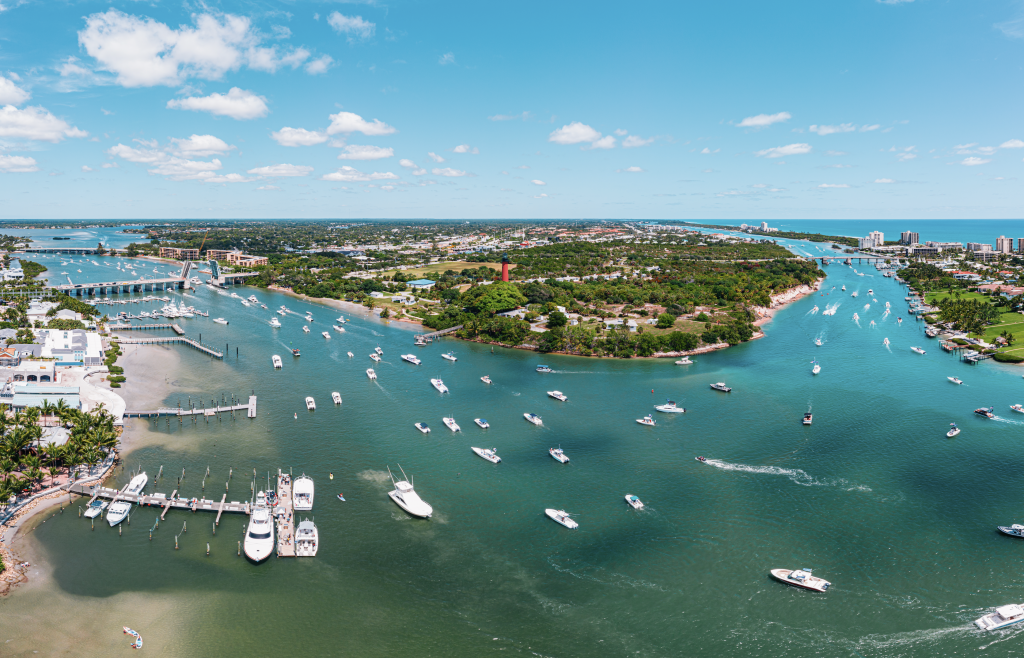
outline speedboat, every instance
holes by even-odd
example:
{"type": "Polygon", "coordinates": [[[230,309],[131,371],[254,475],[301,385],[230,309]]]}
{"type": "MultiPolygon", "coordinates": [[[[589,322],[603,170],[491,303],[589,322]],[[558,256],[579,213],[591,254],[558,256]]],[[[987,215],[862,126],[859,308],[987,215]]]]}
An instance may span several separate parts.
{"type": "Polygon", "coordinates": [[[558,400],[563,402],[567,400],[567,396],[559,391],[555,390],[556,391],[548,391],[547,394],[550,397],[558,400]]]}
{"type": "Polygon", "coordinates": [[[413,425],[418,429],[418,430],[425,434],[429,433],[430,429],[426,423],[418,422],[413,425]]]}
{"type": "Polygon", "coordinates": [[[913,347],[913,345],[910,349],[915,352],[919,354],[926,354],[926,352],[923,348],[919,347],[913,347]]]}
{"type": "Polygon", "coordinates": [[[731,392],[732,389],[721,382],[713,384],[711,384],[710,387],[712,389],[724,392],[731,392]]]}
{"type": "Polygon", "coordinates": [[[274,545],[274,526],[271,511],[267,504],[265,492],[259,491],[250,518],[244,541],[244,550],[247,557],[255,562],[260,562],[268,557],[272,553],[274,545]]]}
{"type": "Polygon", "coordinates": [[[997,528],[1001,533],[1018,538],[1024,538],[1024,525],[1017,524],[1013,524],[1010,526],[997,526],[997,528]]]}
{"type": "Polygon", "coordinates": [[[452,361],[457,361],[457,359],[454,354],[453,352],[448,352],[450,353],[442,354],[442,358],[452,361]]]}
{"type": "Polygon", "coordinates": [[[430,382],[432,386],[442,394],[448,393],[448,389],[441,379],[437,378],[438,379],[431,379],[430,382]]]}
{"type": "Polygon", "coordinates": [[[303,474],[294,480],[293,487],[293,509],[300,511],[307,511],[312,509],[314,498],[314,483],[312,478],[303,474]]]}
{"type": "Polygon", "coordinates": [[[322,334],[322,336],[326,339],[330,339],[331,336],[330,335],[327,331],[323,331],[322,334]]]}
{"type": "Polygon", "coordinates": [[[305,315],[305,319],[310,322],[312,322],[314,321],[311,313],[309,312],[308,311],[305,315]]]}
{"type": "Polygon", "coordinates": [[[820,373],[821,369],[820,365],[815,362],[812,361],[813,364],[814,362],[814,366],[812,370],[812,374],[816,375],[820,373]]]}
{"type": "Polygon", "coordinates": [[[841,289],[842,291],[846,291],[846,287],[844,284],[841,289]]]}
{"type": "Polygon", "coordinates": [[[630,494],[625,494],[625,500],[633,509],[642,510],[644,507],[644,505],[637,496],[630,494]]]}
{"type": "Polygon", "coordinates": [[[1000,629],[1024,621],[1024,606],[1016,604],[1012,604],[996,608],[994,612],[977,619],[975,623],[980,629],[990,631],[1000,629]]]}
{"type": "Polygon", "coordinates": [[[339,392],[335,391],[333,392],[332,393],[332,399],[334,403],[334,404],[338,405],[342,404],[342,398],[339,392]]]}
{"type": "Polygon", "coordinates": [[[272,355],[272,362],[274,369],[280,369],[284,366],[281,357],[278,355],[272,355]]]}
{"type": "Polygon", "coordinates": [[[816,346],[822,346],[823,344],[820,338],[816,338],[815,341],[816,346]]]}
{"type": "Polygon", "coordinates": [[[859,293],[857,292],[859,291],[855,291],[851,293],[851,297],[857,297],[859,293]]]}
{"type": "Polygon", "coordinates": [[[887,347],[890,343],[887,337],[883,339],[883,344],[887,347]]]}
{"type": "Polygon", "coordinates": [[[490,376],[484,376],[480,378],[483,382],[487,384],[491,384],[492,380],[488,377],[490,376]]]}
{"type": "MultiPolygon", "coordinates": [[[[396,504],[408,513],[414,516],[422,518],[430,518],[433,511],[431,506],[421,499],[415,491],[412,483],[407,479],[396,481],[388,468],[389,475],[391,478],[395,489],[388,494],[396,504]]],[[[403,477],[405,477],[404,470],[402,470],[403,477]]]]}
{"type": "Polygon", "coordinates": [[[247,300],[253,303],[259,303],[259,300],[254,296],[256,295],[250,295],[247,300]]]}
{"type": "Polygon", "coordinates": [[[947,379],[953,383],[958,385],[962,385],[963,381],[958,378],[954,376],[947,377],[947,379]]]}
{"type": "Polygon", "coordinates": [[[571,518],[568,513],[563,510],[557,510],[549,508],[545,510],[545,514],[551,519],[569,529],[577,529],[579,524],[571,518]]]}
{"type": "Polygon", "coordinates": [[[553,372],[552,368],[546,365],[539,365],[536,367],[536,371],[546,373],[553,372]]]}
{"type": "Polygon", "coordinates": [[[868,293],[869,295],[873,295],[873,289],[869,289],[868,293]]]}
{"type": "Polygon", "coordinates": [[[273,317],[269,322],[270,326],[274,328],[279,328],[282,326],[279,320],[275,317],[273,317]]]}
{"type": "Polygon", "coordinates": [[[380,356],[375,353],[371,353],[368,357],[372,360],[376,362],[380,362],[381,360],[380,356]]]}
{"type": "Polygon", "coordinates": [[[495,464],[500,463],[501,459],[496,453],[494,449],[486,449],[474,447],[470,449],[480,457],[495,464]]]}
{"type": "MultiPolygon", "coordinates": [[[[115,526],[127,517],[132,508],[132,503],[129,501],[120,500],[111,503],[107,509],[106,514],[106,519],[110,526],[115,526]]],[[[127,494],[140,495],[148,482],[148,475],[144,472],[135,476],[121,492],[123,494],[127,494]]]]}
{"type": "Polygon", "coordinates": [[[683,358],[676,361],[675,362],[676,365],[689,365],[693,364],[693,362],[688,356],[684,356],[683,358]]]}
{"type": "Polygon", "coordinates": [[[292,348],[291,351],[293,355],[293,357],[299,357],[301,356],[300,351],[298,348],[292,348]]]}
{"type": "Polygon", "coordinates": [[[345,331],[346,330],[342,327],[338,325],[332,325],[332,328],[337,331],[340,332],[344,333],[345,331]]]}
{"type": "Polygon", "coordinates": [[[306,333],[310,333],[310,331],[309,327],[304,325],[302,328],[303,332],[306,333]]]}
{"type": "Polygon", "coordinates": [[[318,547],[318,531],[314,522],[305,518],[296,526],[294,546],[296,557],[315,557],[318,547]]]}
{"type": "Polygon", "coordinates": [[[1020,413],[1024,413],[1024,407],[1020,404],[1014,404],[1016,405],[1011,405],[1010,408],[1012,411],[1020,413]]]}
{"type": "Polygon", "coordinates": [[[535,414],[531,413],[524,413],[524,418],[531,423],[539,426],[543,424],[541,417],[535,414]]]}
{"type": "Polygon", "coordinates": [[[974,411],[975,414],[987,417],[988,418],[995,418],[994,411],[994,406],[989,408],[979,408],[974,411]]]}
{"type": "Polygon", "coordinates": [[[812,425],[813,416],[811,412],[807,412],[803,415],[802,424],[805,425],[812,425]]]}
{"type": "Polygon", "coordinates": [[[695,460],[702,463],[706,463],[707,461],[706,457],[702,456],[697,456],[699,457],[695,457],[695,460]]]}
{"type": "Polygon", "coordinates": [[[685,412],[685,409],[681,407],[678,407],[674,401],[667,400],[665,404],[661,405],[657,405],[653,408],[660,412],[671,413],[681,413],[685,412]]]}
{"type": "Polygon", "coordinates": [[[368,378],[372,380],[376,380],[377,376],[373,368],[368,368],[366,371],[368,378]]]}
{"type": "Polygon", "coordinates": [[[84,517],[92,519],[101,515],[103,511],[108,507],[108,501],[97,499],[90,502],[84,514],[84,517]]]}
{"type": "Polygon", "coordinates": [[[556,448],[550,448],[549,451],[550,456],[561,463],[567,463],[569,460],[568,456],[565,455],[562,449],[560,447],[556,448]]]}
{"type": "Polygon", "coordinates": [[[379,345],[375,347],[374,350],[378,355],[383,355],[383,352],[379,345]]]}
{"type": "Polygon", "coordinates": [[[481,418],[477,418],[473,421],[480,427],[486,429],[490,427],[488,421],[487,423],[486,419],[481,418]]]}
{"type": "Polygon", "coordinates": [[[770,572],[773,577],[781,582],[797,587],[819,592],[826,592],[832,583],[812,575],[812,570],[808,569],[795,570],[779,569],[774,569],[770,572]]]}
{"type": "MultiPolygon", "coordinates": [[[[228,325],[229,321],[223,318],[215,318],[213,321],[216,323],[224,325],[228,325]]],[[[149,314],[144,312],[146,317],[149,317],[149,314]]],[[[142,314],[140,314],[141,318],[142,314]]]]}
{"type": "Polygon", "coordinates": [[[422,361],[415,356],[416,355],[411,354],[407,354],[405,355],[401,355],[401,359],[406,361],[415,365],[420,365],[422,361]]]}
{"type": "Polygon", "coordinates": [[[336,320],[339,324],[343,324],[348,322],[348,320],[346,320],[342,317],[344,316],[339,316],[336,320]]]}
{"type": "Polygon", "coordinates": [[[278,310],[277,313],[278,314],[282,316],[282,317],[286,315],[286,311],[282,310],[278,310]]]}
{"type": "Polygon", "coordinates": [[[354,355],[350,350],[347,354],[349,358],[353,358],[354,356],[354,355]]]}
{"type": "Polygon", "coordinates": [[[655,426],[656,422],[650,414],[645,417],[640,419],[636,419],[636,422],[643,425],[651,426],[655,426]]]}
{"type": "Polygon", "coordinates": [[[307,410],[314,411],[316,407],[315,404],[314,398],[310,396],[305,398],[305,402],[307,410]]]}
{"type": "Polygon", "coordinates": [[[456,432],[460,432],[461,430],[460,426],[456,423],[453,417],[443,417],[443,422],[451,431],[456,432]]]}
{"type": "Polygon", "coordinates": [[[947,438],[952,438],[958,435],[961,431],[959,427],[954,423],[950,423],[950,430],[946,434],[947,438]]]}

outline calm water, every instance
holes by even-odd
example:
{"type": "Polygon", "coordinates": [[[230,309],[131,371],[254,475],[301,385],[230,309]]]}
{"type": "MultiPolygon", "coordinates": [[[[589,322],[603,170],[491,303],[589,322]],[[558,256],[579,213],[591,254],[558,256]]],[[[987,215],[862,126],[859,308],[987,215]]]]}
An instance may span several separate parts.
{"type": "MultiPolygon", "coordinates": [[[[832,265],[821,296],[808,297],[780,311],[762,339],[675,367],[671,360],[625,361],[546,356],[452,341],[414,349],[411,331],[356,317],[341,335],[328,328],[338,311],[246,287],[236,292],[316,317],[305,335],[301,316],[290,314],[277,331],[266,325],[273,311],[250,308],[207,288],[186,295],[187,302],[231,321],[227,328],[199,318],[185,321],[188,332],[211,344],[230,344],[230,358],[216,362],[182,346],[166,402],[230,394],[259,396],[259,418],[182,424],[130,422],[145,444],[127,455],[127,463],[165,476],[148,489],[170,493],[184,467],[183,495],[198,495],[208,465],[207,496],[219,496],[233,467],[229,500],[249,498],[249,478],[281,468],[316,478],[319,557],[251,564],[235,555],[245,520],[227,515],[214,537],[209,516],[172,512],[149,542],[155,510],[138,510],[124,533],[65,514],[37,527],[33,540],[54,567],[52,586],[0,600],[0,634],[15,655],[47,652],[77,632],[76,655],[103,655],[126,649],[122,623],[141,631],[149,655],[247,656],[300,651],[317,655],[481,656],[499,653],[547,656],[936,656],[1018,646],[1018,630],[982,635],[969,623],[993,606],[1024,601],[1019,541],[997,535],[995,525],[1023,521],[1024,426],[1008,405],[1024,401],[1023,369],[990,363],[970,368],[942,352],[906,312],[905,290],[891,279],[832,265]],[[389,500],[386,465],[404,467],[436,514],[430,521],[411,520],[389,500]],[[807,567],[834,583],[826,596],[799,591],[768,580],[768,569],[807,567]],[[681,415],[658,414],[654,429],[634,422],[668,397],[688,409],[681,415]],[[581,529],[569,532],[543,516],[546,506],[574,512],[581,529]],[[376,384],[364,375],[375,345],[385,350],[376,384]],[[475,456],[469,446],[495,447],[505,461],[495,466],[475,456]],[[638,494],[648,508],[633,512],[622,500],[626,493],[638,494]],[[546,454],[558,444],[572,459],[562,466],[546,454]],[[464,431],[453,435],[440,421],[452,413],[464,431]],[[998,421],[972,415],[981,406],[996,406],[998,421]],[[443,377],[452,394],[441,397],[428,383],[443,377]],[[943,435],[953,420],[964,429],[955,440],[943,435]],[[523,412],[540,413],[544,427],[527,424],[523,412]],[[735,388],[730,395],[708,389],[719,380],[735,388]],[[418,367],[399,360],[408,351],[424,360],[418,367]],[[808,313],[839,303],[835,317],[808,313]],[[553,388],[569,396],[564,404],[545,396],[553,388]],[[304,396],[315,396],[319,410],[305,412],[304,396]],[[270,356],[282,354],[285,369],[273,371],[270,356]],[[429,436],[412,428],[417,420],[431,424],[429,436]],[[492,429],[477,429],[474,417],[486,417],[492,429]],[[332,390],[341,391],[343,406],[331,405],[332,390]],[[810,406],[815,424],[799,424],[810,406]],[[822,365],[821,375],[811,376],[812,358],[822,365]],[[172,543],[186,521],[178,552],[172,543]],[[543,361],[557,372],[535,373],[543,361]],[[440,358],[454,348],[457,364],[440,358]]],[[[85,265],[82,276],[99,275],[110,266],[85,265]]]]}
{"type": "MultiPolygon", "coordinates": [[[[1005,236],[1015,238],[1024,238],[1024,220],[924,220],[920,219],[900,220],[802,220],[780,219],[768,221],[769,226],[787,231],[810,232],[855,237],[863,237],[876,230],[884,233],[886,240],[899,240],[900,233],[906,231],[918,232],[922,243],[927,241],[950,242],[980,242],[995,245],[996,237],[1005,236]]],[[[760,224],[760,220],[732,220],[724,219],[705,222],[720,225],[760,224]]]]}

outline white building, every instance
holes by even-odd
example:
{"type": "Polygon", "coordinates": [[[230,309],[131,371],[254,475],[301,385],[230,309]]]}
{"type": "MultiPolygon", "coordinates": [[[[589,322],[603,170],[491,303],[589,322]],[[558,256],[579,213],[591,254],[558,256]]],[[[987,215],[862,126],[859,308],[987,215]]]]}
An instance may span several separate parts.
{"type": "Polygon", "coordinates": [[[58,364],[77,362],[87,366],[103,364],[103,356],[102,342],[98,333],[81,330],[39,329],[35,331],[37,337],[42,340],[41,357],[57,359],[58,364]]]}
{"type": "Polygon", "coordinates": [[[1012,253],[1013,249],[1013,238],[1007,238],[1004,236],[1000,236],[997,238],[995,251],[1002,253],[1012,253]]]}

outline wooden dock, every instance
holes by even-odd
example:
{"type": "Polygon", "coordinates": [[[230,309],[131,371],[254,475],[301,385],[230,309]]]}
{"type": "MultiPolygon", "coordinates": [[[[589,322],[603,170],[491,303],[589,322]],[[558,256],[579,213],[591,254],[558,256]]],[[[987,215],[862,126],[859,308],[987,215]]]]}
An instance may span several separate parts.
{"type": "Polygon", "coordinates": [[[135,325],[118,323],[116,324],[107,324],[107,328],[112,331],[138,330],[172,329],[177,335],[184,335],[184,329],[175,323],[150,324],[140,325],[135,325]]]}
{"type": "Polygon", "coordinates": [[[290,475],[282,473],[279,468],[277,480],[277,492],[278,502],[274,512],[277,524],[277,551],[278,557],[295,557],[294,532],[294,523],[292,503],[292,481],[290,475]]]}
{"type": "Polygon", "coordinates": [[[69,488],[70,493],[97,498],[108,498],[130,502],[142,507],[151,507],[162,508],[161,519],[165,516],[168,510],[172,508],[195,512],[200,511],[218,511],[218,518],[224,512],[242,513],[248,515],[250,511],[249,503],[236,501],[226,502],[226,497],[220,501],[194,498],[176,498],[177,490],[169,497],[163,494],[129,494],[120,490],[103,487],[95,483],[75,484],[69,488]]]}
{"type": "Polygon", "coordinates": [[[446,334],[454,332],[460,329],[465,325],[459,325],[453,326],[445,329],[424,334],[418,334],[414,336],[414,339],[419,340],[421,339],[431,341],[435,338],[438,338],[446,334]]]}
{"type": "Polygon", "coordinates": [[[250,395],[247,404],[210,407],[196,407],[185,409],[179,407],[175,408],[161,408],[154,410],[128,410],[124,411],[124,417],[187,416],[213,416],[219,413],[227,413],[245,410],[248,418],[256,418],[257,395],[250,395]]]}
{"type": "Polygon", "coordinates": [[[153,344],[184,343],[194,348],[215,358],[224,359],[224,354],[193,339],[186,336],[175,336],[173,337],[157,337],[131,338],[121,337],[117,338],[117,342],[124,345],[131,344],[153,344]]]}

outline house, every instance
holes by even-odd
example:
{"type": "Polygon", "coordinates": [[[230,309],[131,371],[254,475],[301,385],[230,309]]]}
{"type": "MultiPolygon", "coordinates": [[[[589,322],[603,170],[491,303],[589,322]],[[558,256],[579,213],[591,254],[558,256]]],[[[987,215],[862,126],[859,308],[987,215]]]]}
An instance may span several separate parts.
{"type": "Polygon", "coordinates": [[[53,329],[36,330],[38,338],[42,340],[42,348],[39,355],[44,358],[57,358],[57,365],[73,365],[98,366],[103,364],[103,354],[101,338],[97,332],[90,332],[80,329],[69,330],[53,329]]]}
{"type": "Polygon", "coordinates": [[[370,297],[372,298],[379,299],[383,299],[385,296],[383,292],[375,291],[374,291],[370,293],[370,297]]]}
{"type": "Polygon", "coordinates": [[[12,348],[4,347],[6,348],[0,348],[0,366],[16,366],[20,364],[21,358],[18,351],[12,348]]]}
{"type": "Polygon", "coordinates": [[[69,309],[61,309],[55,313],[52,319],[57,319],[76,320],[81,321],[83,318],[82,314],[73,311],[69,309]]]}
{"type": "Polygon", "coordinates": [[[51,361],[37,360],[19,357],[16,364],[0,366],[0,383],[44,383],[49,384],[55,382],[55,362],[51,361]]]}
{"type": "Polygon", "coordinates": [[[24,280],[24,273],[22,268],[18,267],[19,268],[12,268],[0,271],[0,275],[1,274],[4,281],[19,280],[24,280]]]}
{"type": "Polygon", "coordinates": [[[67,407],[81,410],[80,387],[72,387],[35,384],[15,384],[7,383],[0,390],[0,403],[8,404],[10,408],[17,410],[33,407],[41,407],[44,400],[51,404],[56,404],[62,400],[67,407]]]}
{"type": "Polygon", "coordinates": [[[46,323],[49,319],[47,313],[52,309],[56,308],[59,304],[52,302],[47,302],[32,300],[26,313],[27,318],[30,323],[39,322],[46,323]]]}
{"type": "Polygon", "coordinates": [[[636,332],[638,328],[638,325],[636,321],[631,319],[626,322],[627,329],[632,332],[636,332]]]}
{"type": "Polygon", "coordinates": [[[435,285],[434,281],[426,279],[421,279],[412,281],[406,283],[411,289],[416,290],[429,290],[435,285]]]}

